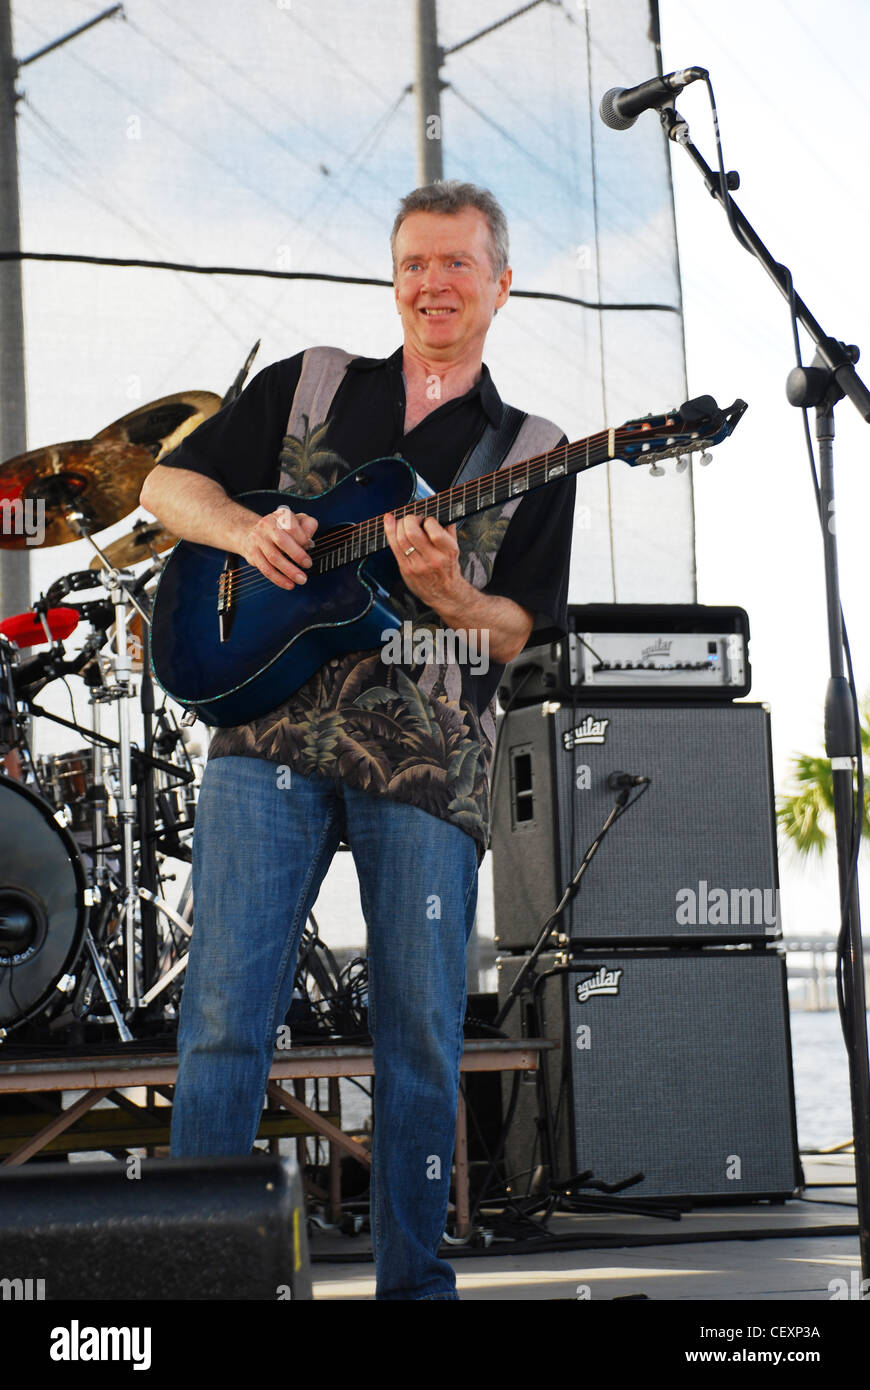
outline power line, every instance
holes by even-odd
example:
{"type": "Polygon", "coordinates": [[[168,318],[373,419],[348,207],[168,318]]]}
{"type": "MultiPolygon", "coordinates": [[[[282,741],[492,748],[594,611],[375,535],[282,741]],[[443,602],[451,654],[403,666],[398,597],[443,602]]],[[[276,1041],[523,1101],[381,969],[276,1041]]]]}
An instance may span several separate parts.
{"type": "Polygon", "coordinates": [[[554,0],[529,0],[529,2],[511,13],[492,23],[463,41],[444,49],[444,57],[449,56],[463,49],[488,34],[502,27],[521,15],[535,8],[542,3],[554,3],[554,0]]]}
{"type": "MultiPolygon", "coordinates": [[[[63,182],[85,199],[102,208],[119,221],[131,229],[146,242],[156,246],[161,242],[168,244],[160,234],[156,235],[134,221],[92,186],[84,183],[84,176],[66,165],[62,170],[52,170],[49,166],[41,165],[44,171],[63,182]]],[[[39,122],[55,137],[62,149],[66,147],[73,157],[86,163],[86,157],[77,145],[55,127],[35,106],[28,96],[25,100],[25,110],[39,122]]],[[[182,279],[179,283],[214,319],[223,330],[231,334],[231,328],[220,314],[196,288],[182,279]]],[[[40,138],[40,131],[34,127],[33,134],[40,138]]],[[[49,145],[50,154],[56,153],[49,145]]]]}
{"type": "MultiPolygon", "coordinates": [[[[287,209],[256,185],[242,178],[237,171],[191,140],[140,98],[74,53],[71,58],[92,75],[123,97],[146,111],[156,124],[169,132],[174,138],[194,151],[199,157],[204,158],[262,201],[287,216],[287,209]]],[[[349,254],[347,246],[340,247],[324,236],[321,241],[346,258],[349,254]]]]}
{"type": "Polygon", "coordinates": [[[128,20],[129,28],[142,41],[149,45],[171,63],[178,67],[192,80],[209,92],[236,114],[251,125],[309,172],[322,175],[322,166],[311,163],[300,156],[278,135],[225,93],[219,90],[180,59],[171,51],[132,21],[128,20]]]}
{"type": "MultiPolygon", "coordinates": [[[[333,217],[344,199],[350,195],[353,180],[362,168],[361,160],[365,157],[370,157],[408,93],[408,89],[404,89],[386,112],[382,114],[349,157],[342,174],[343,185],[338,185],[338,197],[329,210],[328,216],[333,217]],[[345,172],[354,160],[358,166],[353,174],[345,178],[345,172]]],[[[316,245],[322,233],[323,222],[319,227],[312,231],[307,244],[303,246],[301,255],[305,255],[309,246],[316,245]]],[[[308,220],[321,195],[317,195],[311,204],[300,215],[300,222],[304,225],[308,220]]],[[[269,313],[260,328],[265,329],[273,315],[269,313]]]]}
{"type": "Polygon", "coordinates": [[[382,99],[382,91],[350,63],[344,55],[325,41],[318,33],[307,26],[299,19],[298,7],[287,10],[287,15],[295,25],[335,58],[342,66],[373,93],[382,99]]]}
{"type": "MultiPolygon", "coordinates": [[[[158,232],[154,236],[144,227],[132,222],[125,212],[120,211],[85,182],[85,173],[78,174],[68,165],[75,161],[87,162],[87,157],[77,145],[55,127],[34,105],[28,95],[24,100],[27,114],[40,122],[55,138],[60,146],[68,152],[67,164],[59,170],[39,160],[29,151],[26,157],[28,165],[39,169],[50,177],[66,184],[75,193],[103,208],[112,216],[123,222],[146,241],[155,244],[167,241],[158,232]]],[[[177,281],[183,289],[214,321],[229,338],[235,341],[239,332],[204,295],[182,275],[177,274],[177,281]]],[[[172,367],[167,367],[165,381],[201,346],[201,331],[196,329],[188,350],[180,355],[176,352],[172,367]]],[[[302,336],[301,326],[286,318],[272,300],[269,316],[288,332],[302,336]]],[[[230,301],[230,305],[244,304],[249,312],[254,310],[260,320],[263,307],[241,288],[230,301]]],[[[30,133],[44,141],[43,133],[35,126],[24,126],[30,133]]],[[[53,146],[46,144],[49,154],[57,153],[53,146]]]]}
{"type": "Polygon", "coordinates": [[[868,107],[866,94],[861,92],[853,83],[849,74],[840,66],[826,49],[820,45],[818,30],[814,31],[809,30],[802,20],[790,5],[780,0],[781,7],[791,21],[803,30],[810,42],[812,52],[816,54],[820,53],[831,67],[863,106],[868,107]]]}
{"type": "MultiPolygon", "coordinates": [[[[282,97],[269,93],[292,114],[294,122],[311,133],[319,140],[345,157],[341,170],[336,175],[322,163],[317,168],[325,177],[308,205],[294,216],[294,227],[305,229],[308,218],[332,190],[337,190],[337,200],[333,205],[333,211],[349,193],[349,187],[341,192],[341,185],[352,164],[357,163],[352,178],[361,173],[380,189],[382,184],[361,164],[362,152],[368,140],[373,140],[368,154],[373,150],[407,92],[407,88],[377,119],[371,132],[348,154],[327,134],[299,116],[298,112],[282,97]]],[[[259,94],[270,91],[259,80],[254,84],[246,72],[187,25],[157,0],[158,8],[181,29],[196,39],[198,44],[221,60],[225,67],[254,88],[259,94]]],[[[234,110],[239,111],[272,139],[278,139],[243,108],[197,76],[199,81],[234,110]]],[[[382,226],[383,216],[354,193],[354,200],[358,209],[382,226]]],[[[178,59],[141,30],[137,30],[140,37],[178,64],[178,59]]],[[[309,238],[303,250],[324,240],[322,224],[309,238]]],[[[267,317],[267,323],[277,313],[274,308],[267,317]]],[[[285,142],[278,140],[282,148],[286,148],[285,142]]],[[[180,64],[185,71],[189,71],[185,64],[180,64]]],[[[231,303],[240,296],[233,295],[231,303]]]]}
{"type": "MultiPolygon", "coordinates": [[[[182,20],[179,14],[169,8],[159,0],[151,0],[154,5],[165,14],[167,18],[193,38],[199,47],[219,58],[227,69],[235,74],[261,95],[267,95],[271,100],[279,103],[291,114],[296,124],[312,133],[316,138],[339,154],[344,155],[345,151],[326,131],[308,121],[287,101],[286,92],[277,92],[263,83],[262,74],[258,72],[256,82],[251,78],[248,72],[230,59],[227,54],[211,44],[201,32],[192,28],[182,20]]],[[[377,178],[367,173],[367,177],[377,184],[377,178]]]]}
{"type": "MultiPolygon", "coordinates": [[[[371,156],[409,92],[410,88],[404,88],[392,103],[377,119],[372,127],[347,157],[340,176],[345,186],[337,185],[337,198],[330,210],[330,216],[334,214],[341,202],[350,195],[350,185],[359,173],[363,172],[363,159],[371,156]],[[356,168],[350,173],[351,167],[355,164],[356,168]]],[[[300,223],[305,223],[324,194],[322,192],[317,194],[310,204],[299,216],[300,223]]],[[[323,222],[319,227],[310,234],[309,243],[319,241],[322,233],[323,222]]],[[[383,229],[383,220],[380,214],[364,208],[379,224],[383,229]]],[[[357,206],[362,206],[357,198],[357,206]]]]}
{"type": "MultiPolygon", "coordinates": [[[[302,272],[227,266],[202,266],[182,262],[50,252],[0,251],[0,261],[26,260],[111,266],[125,268],[145,268],[205,275],[222,275],[293,280],[303,280],[393,288],[393,281],[378,278],[341,275],[322,272],[302,272]]],[[[573,296],[550,292],[511,289],[511,297],[545,300],[570,304],[596,311],[661,312],[680,314],[679,308],[669,304],[636,302],[596,302],[573,296]]]]}
{"type": "Polygon", "coordinates": [[[558,172],[524,147],[511,133],[484,112],[460,91],[452,82],[448,87],[458,99],[483,121],[490,126],[523,155],[529,161],[556,180],[557,184],[561,182],[563,176],[558,172]]]}

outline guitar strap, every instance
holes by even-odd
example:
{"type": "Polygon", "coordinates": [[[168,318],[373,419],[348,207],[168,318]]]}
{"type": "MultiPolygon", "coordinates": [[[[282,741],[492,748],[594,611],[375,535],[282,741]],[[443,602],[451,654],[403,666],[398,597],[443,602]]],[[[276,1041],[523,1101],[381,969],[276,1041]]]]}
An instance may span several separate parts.
{"type": "Polygon", "coordinates": [[[450,486],[455,486],[483,476],[498,469],[507,456],[516,439],[520,429],[527,417],[525,413],[509,405],[503,405],[502,423],[497,427],[487,420],[482,434],[465,458],[450,486]]]}

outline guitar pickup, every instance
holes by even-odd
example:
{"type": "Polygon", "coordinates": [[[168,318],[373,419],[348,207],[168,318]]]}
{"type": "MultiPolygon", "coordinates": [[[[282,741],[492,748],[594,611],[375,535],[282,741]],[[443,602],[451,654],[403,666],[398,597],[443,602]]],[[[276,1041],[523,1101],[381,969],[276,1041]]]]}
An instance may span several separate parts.
{"type": "Polygon", "coordinates": [[[234,580],[239,561],[239,556],[227,553],[223,569],[218,580],[218,589],[217,612],[219,628],[219,641],[224,644],[229,638],[235,611],[234,580]]]}

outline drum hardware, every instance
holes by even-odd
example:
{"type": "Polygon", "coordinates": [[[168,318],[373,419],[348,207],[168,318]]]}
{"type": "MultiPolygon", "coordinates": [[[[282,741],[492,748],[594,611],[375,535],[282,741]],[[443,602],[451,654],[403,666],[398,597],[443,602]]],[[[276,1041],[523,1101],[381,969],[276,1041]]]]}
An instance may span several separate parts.
{"type": "MultiPolygon", "coordinates": [[[[173,964],[142,997],[142,1006],[147,1006],[174,981],[186,967],[188,960],[188,951],[184,950],[183,955],[179,956],[173,964]]],[[[156,895],[144,887],[140,887],[139,892],[140,898],[165,914],[189,939],[192,934],[192,926],[176,911],[156,895]]]]}
{"type": "MultiPolygon", "coordinates": [[[[86,617],[94,619],[101,629],[88,636],[83,652],[67,660],[60,641],[25,664],[23,688],[31,715],[41,716],[84,735],[92,746],[42,760],[38,772],[42,792],[61,821],[67,819],[73,832],[85,837],[89,831],[93,858],[90,875],[95,891],[112,895],[119,912],[103,945],[85,943],[86,955],[122,1040],[129,1041],[133,1035],[118,1006],[118,993],[107,968],[110,956],[119,944],[125,953],[121,974],[128,1011],[141,1006],[139,979],[152,983],[156,961],[156,911],[165,909],[161,898],[155,892],[156,907],[149,906],[155,918],[150,959],[145,948],[147,922],[143,911],[142,957],[137,956],[136,907],[140,904],[137,888],[147,870],[150,847],[154,890],[159,883],[155,853],[160,835],[143,805],[142,788],[152,787],[156,772],[171,778],[175,789],[195,781],[194,768],[151,756],[131,746],[127,700],[135,694],[128,661],[120,657],[119,643],[124,643],[129,585],[121,575],[110,587],[110,601],[84,605],[86,617]],[[38,706],[32,697],[55,677],[78,673],[90,688],[93,726],[90,730],[38,706]],[[118,702],[119,740],[101,732],[102,704],[118,702]],[[118,803],[127,802],[127,817],[111,825],[109,781],[113,774],[118,784],[118,803]],[[114,649],[109,656],[100,652],[109,617],[117,619],[114,649]],[[114,873],[107,858],[107,835],[121,841],[119,867],[114,873]],[[133,843],[134,828],[138,830],[140,860],[137,865],[133,843]],[[139,794],[133,798],[134,773],[139,794]],[[92,956],[97,952],[100,970],[92,956]],[[88,781],[93,759],[92,783],[88,781]]],[[[33,919],[7,894],[5,905],[5,947],[0,939],[3,955],[21,955],[16,933],[31,933],[33,919]]],[[[161,742],[172,748],[182,739],[161,713],[158,729],[161,742]]],[[[186,822],[173,813],[167,821],[173,848],[184,849],[178,837],[186,822]]],[[[0,1018],[4,1031],[34,1018],[34,1011],[21,1006],[13,1019],[0,1018]]],[[[181,968],[164,973],[155,995],[149,994],[149,1003],[179,975],[181,968]]],[[[35,1011],[55,1015],[42,999],[35,1011]]]]}
{"type": "Polygon", "coordinates": [[[20,746],[22,735],[21,722],[15,692],[15,670],[19,663],[18,649],[13,642],[0,631],[0,756],[11,752],[20,746]]]}
{"type": "MultiPolygon", "coordinates": [[[[105,551],[106,557],[111,564],[119,569],[127,568],[142,562],[150,557],[156,560],[160,554],[174,546],[179,538],[156,521],[150,523],[140,519],[134,525],[132,532],[108,545],[105,551]]],[[[102,562],[98,556],[91,563],[91,570],[98,568],[102,562]]]]}
{"type": "MultiPolygon", "coordinates": [[[[221,406],[220,398],[211,392],[184,392],[133,410],[89,440],[68,442],[27,453],[0,465],[3,494],[39,507],[44,523],[41,545],[53,546],[87,538],[96,556],[90,568],[57,579],[29,613],[0,625],[0,759],[26,754],[32,786],[12,781],[0,760],[0,822],[16,818],[7,786],[19,787],[36,846],[23,881],[15,860],[23,857],[24,843],[13,834],[0,854],[0,1037],[37,1019],[60,1025],[63,1008],[76,1020],[103,1022],[89,1013],[98,988],[122,1040],[131,1041],[130,1016],[160,995],[169,1009],[166,990],[186,966],[176,928],[190,935],[190,925],[162,899],[159,856],[191,857],[181,834],[193,825],[196,774],[177,724],[155,708],[147,652],[150,604],[147,586],[161,571],[160,555],[177,541],[160,523],[139,520],[128,535],[102,548],[93,536],[135,510],[145,477],[181,440],[221,406]],[[35,698],[50,681],[78,674],[89,688],[91,728],[40,708],[35,698]],[[81,735],[87,746],[33,761],[25,734],[28,720],[44,717],[81,735]],[[133,745],[129,700],[135,698],[139,648],[142,652],[140,698],[145,729],[142,751],[133,745]],[[68,659],[62,644],[81,621],[92,625],[83,650],[68,659]],[[102,706],[117,703],[117,739],[106,736],[102,706]],[[65,890],[62,902],[48,901],[42,893],[59,874],[65,890]],[[102,586],[108,597],[81,604],[71,595],[102,586]],[[18,649],[45,641],[50,647],[22,663],[18,649]],[[148,571],[135,578],[126,568],[150,560],[148,571]],[[180,743],[186,768],[174,760],[180,743]]],[[[3,536],[0,545],[17,549],[33,537],[3,536]]]]}
{"type": "Polygon", "coordinates": [[[92,965],[122,1041],[128,1042],[133,1040],[133,1036],[124,1019],[119,1007],[117,995],[104,969],[90,930],[86,930],[85,938],[88,952],[92,965]]]}
{"type": "MultiPolygon", "coordinates": [[[[53,582],[47,591],[45,596],[49,604],[53,606],[61,603],[69,594],[94,588],[101,587],[101,576],[92,569],[73,572],[53,582]]],[[[81,611],[80,606],[76,603],[75,607],[81,611]]]]}
{"type": "MultiPolygon", "coordinates": [[[[196,779],[192,767],[188,771],[131,746],[128,698],[132,697],[132,664],[127,637],[127,610],[124,599],[130,599],[144,618],[142,626],[143,654],[139,694],[143,720],[143,741],[145,751],[153,747],[154,698],[148,656],[148,602],[132,591],[143,581],[131,585],[125,576],[107,569],[101,575],[114,607],[115,621],[111,660],[116,683],[91,689],[95,711],[101,702],[118,701],[119,740],[117,749],[120,784],[118,824],[122,835],[121,855],[123,882],[120,898],[120,934],[125,944],[125,986],[127,1007],[133,1011],[151,1002],[157,993],[143,988],[157,973],[158,910],[171,913],[160,897],[157,858],[156,806],[153,773],[160,771],[187,785],[196,779]],[[141,939],[140,976],[137,972],[135,913],[137,902],[140,906],[141,939]],[[133,827],[138,826],[139,858],[137,874],[133,849],[133,827]],[[137,787],[135,802],[133,796],[133,773],[137,787]]],[[[174,744],[177,738],[161,720],[162,738],[174,744]]],[[[178,845],[178,823],[170,823],[170,837],[178,845]]],[[[161,990],[171,981],[164,976],[161,990]]],[[[91,536],[90,543],[101,553],[91,536]]]]}

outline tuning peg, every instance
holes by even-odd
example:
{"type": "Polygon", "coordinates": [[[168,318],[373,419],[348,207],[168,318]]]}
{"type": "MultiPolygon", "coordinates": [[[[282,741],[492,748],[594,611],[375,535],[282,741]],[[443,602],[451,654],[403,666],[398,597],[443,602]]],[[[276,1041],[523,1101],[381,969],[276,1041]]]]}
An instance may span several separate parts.
{"type": "Polygon", "coordinates": [[[712,461],[712,455],[709,451],[705,451],[699,458],[699,464],[702,466],[708,466],[712,461]]]}
{"type": "Polygon", "coordinates": [[[665,471],[657,462],[651,462],[649,468],[649,472],[651,476],[656,477],[664,476],[665,471]]]}
{"type": "Polygon", "coordinates": [[[677,473],[682,473],[686,471],[690,464],[691,456],[689,455],[683,455],[678,458],[675,467],[677,473]]]}

